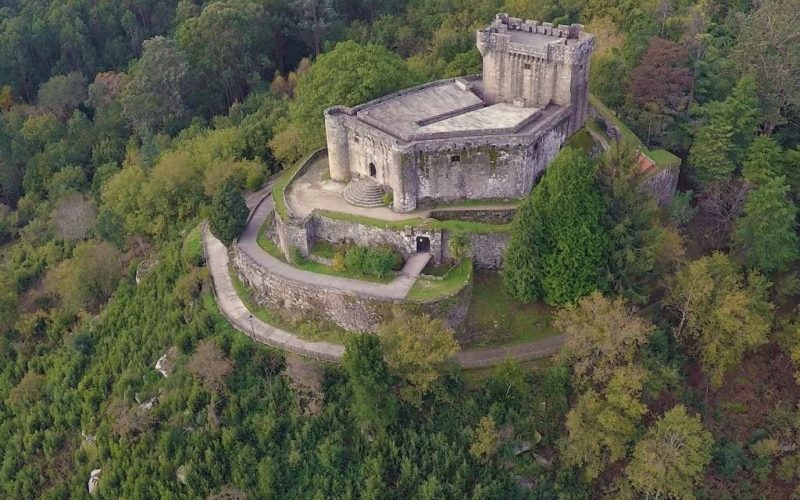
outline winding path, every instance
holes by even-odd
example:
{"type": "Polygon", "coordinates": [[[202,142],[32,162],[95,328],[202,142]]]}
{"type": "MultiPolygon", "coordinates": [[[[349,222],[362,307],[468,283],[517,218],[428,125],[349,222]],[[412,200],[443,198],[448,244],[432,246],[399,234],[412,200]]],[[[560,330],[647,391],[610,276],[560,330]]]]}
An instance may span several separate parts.
{"type": "MultiPolygon", "coordinates": [[[[209,230],[204,223],[202,234],[204,252],[213,282],[213,288],[219,309],[233,327],[259,342],[281,349],[319,360],[333,362],[340,361],[345,349],[342,345],[325,342],[306,341],[294,334],[268,324],[251,314],[237,294],[229,273],[229,251],[209,230]]],[[[408,262],[399,278],[388,284],[382,284],[316,274],[294,268],[270,255],[258,246],[256,239],[262,222],[273,208],[269,187],[258,192],[260,196],[248,196],[247,202],[252,211],[245,230],[239,239],[239,247],[257,262],[286,277],[300,281],[311,280],[321,280],[326,286],[339,286],[382,297],[404,298],[425,263],[408,262]]],[[[563,335],[557,335],[531,342],[500,347],[460,350],[454,357],[462,368],[475,368],[490,367],[509,359],[526,361],[550,356],[558,352],[564,340],[563,335]]]]}
{"type": "Polygon", "coordinates": [[[263,222],[274,207],[272,197],[268,195],[259,203],[255,207],[249,219],[248,224],[238,240],[239,249],[259,265],[288,280],[307,284],[357,292],[374,297],[384,299],[402,299],[406,296],[430,257],[428,254],[419,255],[409,260],[396,279],[387,284],[364,281],[315,273],[296,268],[276,258],[265,251],[258,245],[257,240],[258,233],[263,222]]]}

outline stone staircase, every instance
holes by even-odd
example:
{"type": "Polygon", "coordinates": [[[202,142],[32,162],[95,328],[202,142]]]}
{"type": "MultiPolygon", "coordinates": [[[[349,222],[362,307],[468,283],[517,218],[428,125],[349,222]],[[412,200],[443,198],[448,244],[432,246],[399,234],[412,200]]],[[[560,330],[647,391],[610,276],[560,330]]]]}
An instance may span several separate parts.
{"type": "Polygon", "coordinates": [[[382,186],[372,179],[364,177],[352,180],[343,190],[343,195],[346,201],[352,205],[360,207],[369,208],[384,206],[384,190],[382,186]]]}

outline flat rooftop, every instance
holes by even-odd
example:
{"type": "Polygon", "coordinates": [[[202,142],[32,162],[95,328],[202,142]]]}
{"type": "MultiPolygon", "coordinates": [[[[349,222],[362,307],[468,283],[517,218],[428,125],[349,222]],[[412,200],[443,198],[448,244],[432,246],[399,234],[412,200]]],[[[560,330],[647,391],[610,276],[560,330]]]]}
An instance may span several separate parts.
{"type": "Polygon", "coordinates": [[[508,30],[505,34],[511,35],[511,42],[527,46],[538,48],[543,48],[547,45],[554,42],[569,45],[576,45],[579,41],[574,38],[560,38],[556,36],[539,33],[534,33],[523,30],[508,29],[508,30]]]}
{"type": "MultiPolygon", "coordinates": [[[[443,83],[413,90],[372,104],[368,103],[358,109],[356,116],[359,120],[399,139],[405,142],[449,137],[509,133],[513,133],[538,121],[543,111],[537,108],[517,106],[505,103],[487,105],[479,95],[481,81],[472,81],[473,88],[465,88],[454,81],[448,81],[443,83]]],[[[548,106],[548,114],[554,108],[559,107],[548,106]]],[[[553,37],[542,36],[553,41],[553,37]]]]}
{"type": "Polygon", "coordinates": [[[538,108],[527,108],[515,106],[503,103],[493,105],[456,115],[419,128],[422,133],[451,132],[458,132],[491,129],[512,129],[541,112],[538,108]]]}

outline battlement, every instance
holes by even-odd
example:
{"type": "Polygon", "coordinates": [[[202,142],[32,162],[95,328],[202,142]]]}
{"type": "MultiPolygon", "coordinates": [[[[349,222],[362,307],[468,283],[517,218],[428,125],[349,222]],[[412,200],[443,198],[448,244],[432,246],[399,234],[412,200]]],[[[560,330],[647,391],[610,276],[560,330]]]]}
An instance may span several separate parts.
{"type": "Polygon", "coordinates": [[[565,25],[554,25],[550,23],[511,17],[504,13],[499,13],[488,27],[478,30],[476,44],[481,54],[485,57],[488,51],[500,51],[525,56],[551,60],[560,56],[565,52],[583,46],[593,38],[590,34],[583,32],[583,25],[579,24],[565,25]]]}

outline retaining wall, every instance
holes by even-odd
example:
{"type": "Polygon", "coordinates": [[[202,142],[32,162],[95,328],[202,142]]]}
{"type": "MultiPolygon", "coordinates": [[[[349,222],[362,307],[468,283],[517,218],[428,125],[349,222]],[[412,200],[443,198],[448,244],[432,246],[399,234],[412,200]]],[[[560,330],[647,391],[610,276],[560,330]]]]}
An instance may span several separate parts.
{"type": "Polygon", "coordinates": [[[287,278],[259,265],[235,244],[232,247],[232,262],[239,279],[251,289],[255,302],[266,307],[279,310],[293,319],[321,318],[329,320],[349,331],[372,333],[376,331],[394,306],[416,308],[434,317],[442,319],[446,325],[458,331],[466,319],[472,291],[471,282],[454,294],[426,302],[409,302],[372,296],[348,290],[344,290],[318,285],[298,282],[287,278]]]}

